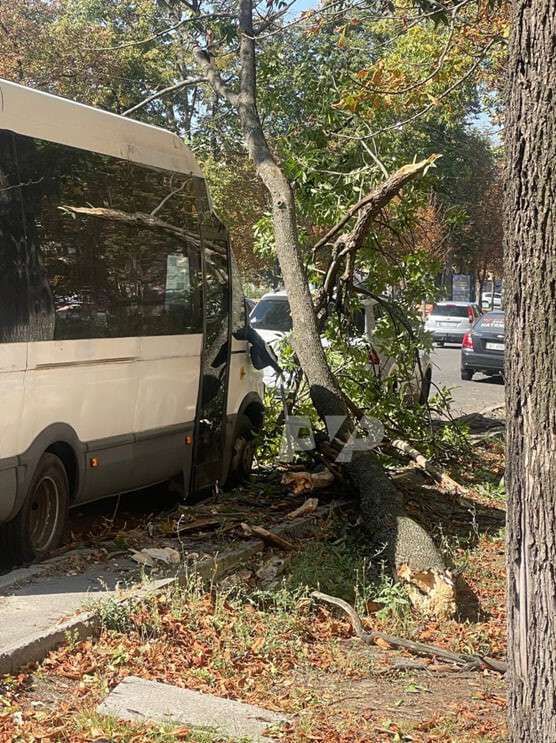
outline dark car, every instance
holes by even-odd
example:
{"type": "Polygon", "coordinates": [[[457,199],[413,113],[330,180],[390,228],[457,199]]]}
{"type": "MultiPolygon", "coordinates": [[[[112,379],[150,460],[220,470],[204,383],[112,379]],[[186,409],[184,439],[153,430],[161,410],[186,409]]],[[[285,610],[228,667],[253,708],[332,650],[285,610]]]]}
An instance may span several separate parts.
{"type": "Polygon", "coordinates": [[[505,330],[504,313],[500,311],[493,311],[484,315],[477,321],[469,332],[463,337],[461,357],[461,379],[466,380],[471,380],[475,372],[482,372],[488,375],[503,374],[504,370],[505,330]]]}

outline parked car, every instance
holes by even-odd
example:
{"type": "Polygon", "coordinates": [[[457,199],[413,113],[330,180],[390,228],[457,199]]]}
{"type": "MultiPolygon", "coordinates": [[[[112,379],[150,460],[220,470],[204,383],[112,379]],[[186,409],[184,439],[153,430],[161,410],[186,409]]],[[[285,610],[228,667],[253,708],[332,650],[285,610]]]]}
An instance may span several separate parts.
{"type": "Polygon", "coordinates": [[[425,328],[432,336],[434,342],[441,347],[445,343],[461,343],[465,334],[481,315],[481,310],[477,303],[448,301],[436,303],[425,323],[425,328]]]}
{"type": "Polygon", "coordinates": [[[481,301],[482,307],[489,309],[492,307],[494,309],[502,309],[502,294],[498,292],[495,292],[493,297],[492,293],[487,291],[482,293],[481,301]]]}
{"type": "MultiPolygon", "coordinates": [[[[285,337],[293,329],[288,298],[285,290],[264,295],[250,315],[250,324],[269,346],[275,344],[285,337]]],[[[360,333],[359,337],[354,338],[354,343],[363,338],[370,343],[369,362],[374,374],[383,378],[390,376],[396,371],[396,361],[384,353],[374,337],[374,330],[377,322],[386,310],[382,304],[373,299],[365,299],[360,317],[356,318],[355,325],[360,333]]],[[[420,371],[416,364],[414,380],[411,385],[411,397],[423,405],[428,398],[432,380],[432,364],[428,354],[422,353],[420,357],[420,371]]],[[[276,373],[268,367],[264,372],[266,386],[276,386],[276,373]]],[[[327,341],[323,339],[322,344],[326,347],[327,341]]]]}
{"type": "Polygon", "coordinates": [[[492,311],[483,316],[464,337],[462,345],[461,360],[461,378],[468,381],[472,379],[475,372],[482,372],[487,375],[504,374],[505,326],[503,311],[492,311]]]}

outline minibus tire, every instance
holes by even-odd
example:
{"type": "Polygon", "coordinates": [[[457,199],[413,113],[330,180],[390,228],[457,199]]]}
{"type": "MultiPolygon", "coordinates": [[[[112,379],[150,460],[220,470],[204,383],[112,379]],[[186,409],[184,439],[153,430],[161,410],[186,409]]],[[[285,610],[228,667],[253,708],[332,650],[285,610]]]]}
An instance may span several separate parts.
{"type": "Polygon", "coordinates": [[[34,474],[29,490],[22,507],[14,519],[0,527],[0,553],[4,561],[10,564],[28,563],[41,560],[60,545],[63,539],[67,521],[70,497],[69,481],[64,465],[56,455],[46,452],[40,459],[34,474]]]}
{"type": "Polygon", "coordinates": [[[255,436],[251,420],[245,415],[240,415],[236,424],[232,448],[229,470],[225,485],[229,489],[237,486],[248,479],[251,473],[253,460],[255,452],[255,436]]]}

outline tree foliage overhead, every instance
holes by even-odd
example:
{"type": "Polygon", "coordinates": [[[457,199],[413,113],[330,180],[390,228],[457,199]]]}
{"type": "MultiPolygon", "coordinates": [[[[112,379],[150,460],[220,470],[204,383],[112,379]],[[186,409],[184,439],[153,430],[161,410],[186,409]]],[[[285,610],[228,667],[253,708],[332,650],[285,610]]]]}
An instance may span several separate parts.
{"type": "MultiPolygon", "coordinates": [[[[368,238],[375,247],[399,253],[407,248],[423,214],[434,202],[443,242],[431,248],[460,270],[480,269],[490,248],[479,240],[472,224],[488,222],[480,207],[499,181],[493,146],[470,124],[482,105],[494,106],[492,92],[497,90],[508,27],[507,7],[478,0],[462,0],[440,5],[399,0],[391,5],[371,0],[338,4],[332,0],[295,17],[285,4],[260,6],[260,14],[273,20],[258,34],[258,106],[270,141],[294,186],[303,238],[308,247],[366,190],[402,163],[435,152],[443,154],[435,173],[390,207],[382,223],[376,222],[368,238]]],[[[192,38],[218,56],[218,65],[233,87],[237,69],[234,50],[237,38],[237,19],[229,3],[190,4],[176,0],[21,0],[0,6],[0,76],[123,113],[156,93],[201,76],[192,49],[192,38]]],[[[264,196],[244,153],[239,126],[225,98],[201,83],[193,83],[156,97],[132,115],[173,129],[189,138],[208,170],[219,209],[228,220],[244,271],[255,276],[262,265],[274,266],[272,235],[264,196]]]]}

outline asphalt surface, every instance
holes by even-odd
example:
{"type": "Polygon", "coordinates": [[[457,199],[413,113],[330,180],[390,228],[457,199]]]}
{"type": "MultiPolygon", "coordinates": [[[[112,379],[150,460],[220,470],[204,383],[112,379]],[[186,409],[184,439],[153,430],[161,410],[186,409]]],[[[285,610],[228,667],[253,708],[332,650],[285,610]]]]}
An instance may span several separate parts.
{"type": "MultiPolygon", "coordinates": [[[[433,368],[433,385],[443,386],[451,388],[453,400],[452,412],[454,415],[470,413],[492,406],[504,403],[504,384],[500,376],[488,377],[479,373],[475,374],[472,381],[462,381],[460,374],[460,361],[461,351],[459,346],[449,345],[434,349],[431,357],[433,368]]],[[[431,395],[435,392],[433,387],[431,395]]]]}

